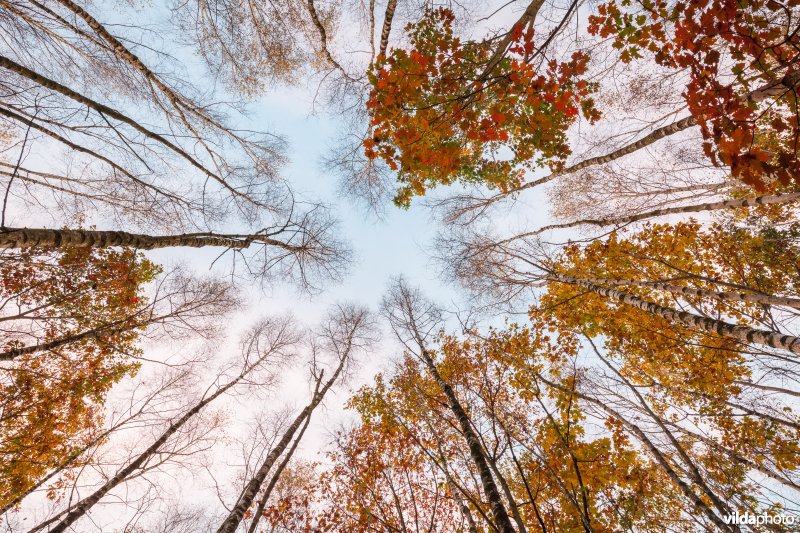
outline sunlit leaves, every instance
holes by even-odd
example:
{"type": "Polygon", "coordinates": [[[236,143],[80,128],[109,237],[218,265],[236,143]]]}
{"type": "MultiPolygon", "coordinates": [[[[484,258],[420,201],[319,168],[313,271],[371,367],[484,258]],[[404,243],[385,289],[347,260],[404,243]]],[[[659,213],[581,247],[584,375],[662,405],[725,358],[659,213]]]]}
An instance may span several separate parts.
{"type": "MultiPolygon", "coordinates": [[[[743,384],[764,379],[764,372],[782,372],[779,357],[773,362],[768,356],[748,354],[747,347],[728,338],[699,331],[571,285],[551,282],[538,305],[531,309],[531,320],[547,323],[562,338],[591,337],[611,361],[619,365],[620,372],[647,396],[655,411],[668,420],[679,411],[695,413],[719,440],[717,444],[757,463],[765,461],[791,471],[800,467],[800,459],[794,447],[800,432],[791,424],[795,414],[785,405],[779,421],[766,414],[782,408],[779,401],[775,406],[752,404],[752,390],[748,394],[743,384]]],[[[647,300],[746,325],[774,328],[777,314],[764,304],[682,294],[650,286],[646,283],[667,281],[675,287],[748,293],[796,295],[798,291],[800,256],[794,231],[772,229],[756,231],[719,224],[706,226],[693,222],[651,225],[633,234],[613,233],[606,240],[566,247],[554,269],[583,279],[643,281],[623,287],[626,292],[647,300]]],[[[738,476],[747,470],[741,467],[738,476]]]]}

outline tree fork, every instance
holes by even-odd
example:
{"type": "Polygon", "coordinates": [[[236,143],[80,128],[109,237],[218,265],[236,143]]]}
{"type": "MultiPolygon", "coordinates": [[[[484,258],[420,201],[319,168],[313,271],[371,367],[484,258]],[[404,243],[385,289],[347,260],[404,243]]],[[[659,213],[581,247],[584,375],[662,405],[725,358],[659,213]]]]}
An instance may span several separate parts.
{"type": "Polygon", "coordinates": [[[352,339],[347,346],[337,368],[320,390],[320,385],[322,381],[323,373],[319,375],[311,401],[295,419],[286,431],[277,445],[271,450],[254,476],[248,481],[240,498],[218,529],[216,533],[232,533],[236,530],[255,499],[270,470],[280,455],[284,452],[300,426],[304,421],[311,417],[312,413],[322,401],[328,391],[334,384],[343,370],[352,348],[352,339]]]}
{"type": "Polygon", "coordinates": [[[500,63],[512,40],[513,29],[519,27],[523,29],[528,26],[533,24],[538,13],[545,0],[532,0],[521,16],[512,27],[512,28],[501,40],[498,44],[478,80],[483,81],[490,75],[492,70],[500,63]]]}

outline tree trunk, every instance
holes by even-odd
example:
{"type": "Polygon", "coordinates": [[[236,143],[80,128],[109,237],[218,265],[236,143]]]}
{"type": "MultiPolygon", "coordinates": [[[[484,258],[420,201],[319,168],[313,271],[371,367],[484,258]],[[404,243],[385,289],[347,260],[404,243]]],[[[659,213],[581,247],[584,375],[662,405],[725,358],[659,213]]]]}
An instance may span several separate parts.
{"type": "MultiPolygon", "coordinates": [[[[593,165],[605,164],[635,152],[654,143],[659,140],[690,128],[698,124],[694,116],[689,116],[667,125],[656,129],[647,135],[608,154],[587,159],[538,179],[524,184],[518,187],[496,195],[492,198],[492,202],[518,192],[544,184],[562,175],[578,171],[593,165]]],[[[796,85],[800,76],[800,70],[786,76],[779,81],[756,90],[747,96],[750,101],[757,102],[783,92],[796,85]]]]}
{"type": "Polygon", "coordinates": [[[61,143],[71,149],[89,156],[105,163],[113,169],[144,188],[148,189],[159,195],[164,196],[183,205],[189,204],[186,200],[164,191],[147,182],[136,177],[131,172],[107,157],[95,151],[73,142],[59,134],[34,122],[32,117],[27,117],[4,108],[0,107],[0,115],[4,116],[8,118],[40,132],[61,143]]]}
{"type": "Polygon", "coordinates": [[[781,95],[795,88],[800,82],[800,70],[793,70],[784,75],[781,79],[766,85],[752,92],[748,96],[748,100],[752,102],[760,102],[768,98],[781,95]]]}
{"type": "Polygon", "coordinates": [[[528,26],[533,24],[538,13],[545,0],[532,0],[520,18],[515,23],[505,36],[501,39],[477,81],[484,81],[490,76],[492,71],[500,62],[504,56],[511,42],[514,28],[519,27],[523,29],[528,26]]]}
{"type": "Polygon", "coordinates": [[[277,445],[269,453],[256,473],[247,484],[241,496],[219,528],[216,533],[233,533],[239,525],[245,514],[252,504],[266,477],[274,463],[286,448],[303,421],[311,416],[311,414],[323,399],[325,395],[341,374],[348,356],[344,355],[341,359],[339,364],[332,376],[320,390],[319,381],[310,402],[296,418],[286,431],[277,445]]]}
{"type": "MultiPolygon", "coordinates": [[[[54,467],[45,475],[28,488],[16,496],[0,509],[0,516],[21,502],[29,495],[41,487],[48,481],[74,464],[77,459],[91,448],[98,445],[116,431],[135,420],[142,415],[151,403],[165,388],[160,388],[145,398],[140,404],[136,411],[130,411],[129,415],[119,420],[107,429],[84,444],[72,453],[58,465],[54,467]]],[[[171,384],[175,381],[171,380],[167,383],[171,384]]],[[[131,409],[134,404],[133,399],[131,405],[131,409]]]]}
{"type": "MultiPolygon", "coordinates": [[[[601,355],[600,352],[590,338],[587,335],[587,339],[598,357],[628,388],[636,397],[641,406],[652,420],[654,420],[688,469],[688,475],[694,482],[706,495],[718,511],[723,515],[727,515],[731,514],[731,510],[706,483],[698,467],[685,450],[683,446],[673,434],[666,426],[660,416],[653,412],[648,403],[635,386],[601,355]]],[[[733,525],[733,529],[739,530],[741,529],[733,525]]]]}
{"type": "Polygon", "coordinates": [[[536,497],[531,489],[530,485],[526,477],[522,467],[514,451],[512,437],[507,428],[503,427],[508,440],[509,449],[512,460],[522,481],[529,499],[529,501],[534,510],[534,514],[541,529],[542,533],[549,533],[543,519],[539,511],[538,505],[536,503],[536,497]]]}
{"type": "Polygon", "coordinates": [[[397,0],[388,0],[382,30],[379,51],[379,56],[385,56],[388,47],[388,43],[393,19],[397,4],[397,0]]]}
{"type": "Polygon", "coordinates": [[[770,305],[781,305],[800,309],[800,299],[763,294],[757,294],[741,292],[725,292],[679,286],[663,282],[616,279],[594,278],[584,278],[587,282],[616,286],[633,286],[658,289],[666,291],[678,296],[684,296],[689,295],[693,296],[715,298],[730,302],[743,302],[770,305]]]}
{"type": "Polygon", "coordinates": [[[501,533],[514,533],[514,529],[495,483],[481,444],[471,425],[469,418],[457,398],[451,386],[445,382],[438,372],[431,355],[424,347],[420,346],[422,356],[432,376],[446,397],[451,410],[458,421],[469,448],[470,455],[478,471],[485,495],[488,500],[498,528],[501,533]]]}
{"type": "Polygon", "coordinates": [[[108,44],[118,56],[122,58],[137,70],[151,83],[165,95],[175,108],[182,121],[193,134],[197,135],[197,133],[184,114],[184,109],[213,127],[222,128],[205,113],[201,106],[195,105],[169,87],[151,70],[143,63],[139,57],[126,47],[115,37],[97,20],[84,9],[70,0],[56,0],[61,4],[84,20],[88,26],[108,44]]]}
{"type": "Polygon", "coordinates": [[[330,52],[327,45],[327,33],[324,26],[317,13],[313,0],[307,0],[307,8],[311,17],[312,21],[320,34],[321,46],[322,51],[325,57],[334,67],[340,71],[347,80],[352,82],[355,81],[333,57],[330,52]]]}
{"type": "Polygon", "coordinates": [[[74,452],[61,463],[28,488],[17,495],[0,509],[0,517],[21,502],[28,496],[42,486],[48,481],[69,467],[82,455],[93,446],[98,444],[120,426],[117,425],[113,427],[97,436],[74,452]]]}
{"type": "Polygon", "coordinates": [[[227,234],[201,233],[154,236],[117,231],[32,229],[26,228],[0,228],[0,248],[22,248],[33,247],[54,248],[77,247],[105,248],[112,247],[128,247],[147,250],[170,247],[204,247],[208,246],[241,249],[247,248],[255,242],[300,252],[300,248],[257,234],[227,234]]]}
{"type": "Polygon", "coordinates": [[[66,345],[84,340],[93,339],[97,339],[136,329],[153,322],[148,320],[143,322],[135,322],[129,325],[122,327],[102,327],[88,330],[78,334],[72,335],[41,344],[37,344],[13,349],[0,353],[0,361],[11,361],[18,357],[43,351],[53,350],[66,345]]]}
{"type": "Polygon", "coordinates": [[[756,383],[752,381],[740,380],[734,380],[733,383],[746,387],[750,387],[755,388],[761,390],[794,396],[796,397],[800,397],[800,392],[780,387],[772,386],[756,383]]]}
{"type": "Polygon", "coordinates": [[[701,434],[690,431],[672,422],[662,419],[663,422],[673,427],[676,431],[680,431],[683,435],[691,439],[695,439],[703,443],[716,452],[724,454],[736,462],[750,469],[757,471],[763,475],[782,484],[796,491],[800,491],[800,485],[792,480],[770,469],[763,464],[760,464],[739,454],[734,451],[723,446],[718,442],[713,439],[701,434]]]}
{"type": "Polygon", "coordinates": [[[133,461],[119,471],[101,487],[91,495],[77,503],[55,527],[51,529],[49,533],[61,533],[67,530],[71,525],[85,514],[109,492],[122,483],[139,469],[145,466],[148,460],[152,458],[167,441],[173,435],[188,421],[210,403],[239,382],[257,366],[252,365],[236,378],[231,381],[206,398],[202,400],[175,422],[170,425],[164,433],[133,461]]]}
{"type": "Polygon", "coordinates": [[[659,209],[629,216],[605,219],[583,219],[561,224],[555,224],[544,226],[536,230],[518,235],[508,240],[514,240],[537,235],[549,230],[570,228],[583,225],[590,225],[600,227],[627,224],[651,218],[673,214],[699,212],[748,207],[763,205],[785,204],[800,201],[800,193],[787,193],[789,194],[768,195],[752,198],[726,200],[695,205],[679,206],[659,209]]]}
{"type": "Polygon", "coordinates": [[[446,471],[446,479],[454,498],[457,500],[460,511],[467,523],[469,533],[478,533],[476,524],[469,508],[460,496],[458,495],[460,491],[458,487],[452,479],[450,475],[446,471]]]}
{"type": "Polygon", "coordinates": [[[502,197],[512,193],[535,187],[548,182],[562,175],[578,171],[594,165],[605,164],[635,152],[656,142],[661,139],[697,125],[697,121],[693,116],[689,116],[655,130],[640,139],[622,147],[610,153],[604,155],[586,159],[542,178],[526,183],[521,186],[506,193],[502,193],[502,197]]]}
{"type": "MultiPolygon", "coordinates": [[[[433,455],[426,445],[420,441],[398,415],[390,409],[390,413],[392,417],[397,423],[401,425],[409,436],[435,466],[441,470],[453,494],[453,498],[457,500],[460,510],[467,521],[470,533],[477,533],[477,526],[471,513],[468,506],[461,497],[459,493],[471,503],[473,504],[479,513],[490,526],[492,525],[489,519],[482,511],[477,503],[453,478],[448,468],[444,453],[437,438],[437,447],[440,459],[433,455]]],[[[426,421],[429,428],[433,431],[430,421],[426,421]]]]}
{"type": "Polygon", "coordinates": [[[787,350],[791,352],[800,354],[800,338],[766,330],[759,330],[743,326],[734,325],[723,321],[704,317],[683,311],[679,311],[644,300],[614,289],[601,287],[587,280],[563,274],[551,273],[547,276],[550,281],[560,282],[583,287],[596,293],[661,317],[668,320],[682,323],[691,327],[748,343],[754,343],[787,350]]]}
{"type": "Polygon", "coordinates": [[[513,519],[517,526],[519,533],[527,533],[527,529],[519,511],[519,507],[513,497],[513,495],[507,482],[497,466],[496,461],[488,457],[488,451],[487,454],[487,459],[489,464],[497,479],[509,505],[513,519]]]}
{"type": "Polygon", "coordinates": [[[248,529],[248,533],[255,533],[258,523],[260,520],[264,509],[268,501],[272,491],[277,483],[282,473],[285,469],[302,439],[311,419],[311,413],[309,413],[296,439],[273,475],[262,496],[254,513],[252,522],[248,529]]]}
{"type": "Polygon", "coordinates": [[[615,410],[599,400],[549,381],[540,374],[529,369],[535,378],[548,386],[561,392],[589,402],[597,406],[618,420],[636,436],[649,451],[653,457],[665,471],[668,476],[679,488],[689,500],[723,531],[731,531],[732,529],[704,503],[702,499],[695,494],[688,485],[675,471],[661,452],[647,436],[643,430],[623,417],[615,410]]]}
{"type": "Polygon", "coordinates": [[[56,349],[62,346],[90,339],[101,340],[116,334],[141,328],[154,324],[175,316],[176,312],[163,315],[153,316],[138,320],[134,320],[135,315],[88,330],[43,343],[16,348],[0,353],[0,361],[10,361],[21,356],[56,349]],[[118,325],[130,322],[122,326],[118,325]]]}

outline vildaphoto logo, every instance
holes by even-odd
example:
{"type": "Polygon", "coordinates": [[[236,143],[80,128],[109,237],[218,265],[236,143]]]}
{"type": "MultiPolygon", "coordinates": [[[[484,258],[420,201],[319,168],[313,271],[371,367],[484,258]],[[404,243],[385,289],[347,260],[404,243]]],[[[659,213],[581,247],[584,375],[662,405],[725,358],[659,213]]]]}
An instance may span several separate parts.
{"type": "Polygon", "coordinates": [[[744,525],[763,525],[767,524],[774,525],[791,525],[800,524],[800,517],[789,515],[784,515],[778,514],[774,515],[762,514],[754,514],[749,512],[741,513],[737,511],[734,513],[723,517],[723,521],[727,524],[744,525]]]}

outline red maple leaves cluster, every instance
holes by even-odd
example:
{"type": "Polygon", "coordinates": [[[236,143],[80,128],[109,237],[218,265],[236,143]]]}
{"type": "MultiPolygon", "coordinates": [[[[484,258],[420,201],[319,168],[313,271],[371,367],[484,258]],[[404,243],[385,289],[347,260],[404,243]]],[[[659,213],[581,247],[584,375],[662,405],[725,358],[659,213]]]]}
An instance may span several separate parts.
{"type": "Polygon", "coordinates": [[[784,185],[800,182],[800,161],[797,154],[800,125],[798,118],[798,93],[800,45],[797,22],[792,19],[792,10],[800,4],[797,0],[789,0],[784,3],[773,0],[756,0],[744,2],[733,0],[694,0],[675,2],[656,0],[633,3],[629,0],[613,1],[599,6],[598,15],[590,17],[590,31],[605,37],[612,36],[624,62],[640,57],[640,50],[650,51],[658,63],[669,68],[687,69],[691,77],[684,94],[689,109],[702,129],[705,152],[717,165],[730,167],[731,177],[763,190],[778,182],[784,185]]]}
{"type": "Polygon", "coordinates": [[[581,78],[587,69],[589,56],[578,51],[566,62],[546,61],[543,68],[537,68],[533,29],[516,25],[511,32],[511,42],[499,61],[495,61],[491,42],[462,41],[454,36],[452,25],[454,17],[450,10],[441,8],[428,13],[420,22],[407,27],[411,42],[410,51],[396,48],[387,58],[379,58],[370,75],[372,90],[367,105],[371,117],[372,137],[364,142],[366,157],[383,159],[397,173],[400,187],[394,203],[408,207],[411,197],[424,195],[428,188],[457,181],[479,182],[504,190],[519,184],[526,170],[545,164],[558,169],[570,152],[565,132],[581,112],[592,122],[600,117],[590,96],[597,86],[581,78]]]}

